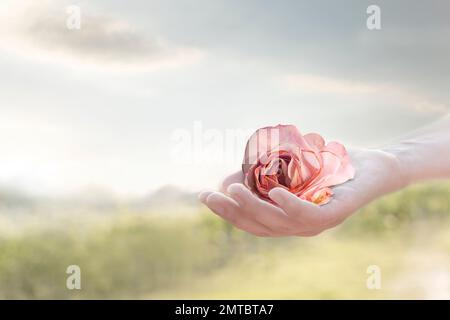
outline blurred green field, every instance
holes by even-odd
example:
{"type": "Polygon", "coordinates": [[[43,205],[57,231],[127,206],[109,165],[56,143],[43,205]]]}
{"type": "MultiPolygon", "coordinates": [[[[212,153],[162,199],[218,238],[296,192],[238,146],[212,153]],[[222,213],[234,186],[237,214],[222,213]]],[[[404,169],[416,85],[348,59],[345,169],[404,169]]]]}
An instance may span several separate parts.
{"type": "Polygon", "coordinates": [[[235,230],[203,207],[153,209],[153,211],[136,213],[125,207],[114,208],[108,213],[85,212],[61,215],[46,215],[42,213],[19,213],[12,218],[4,207],[0,212],[0,299],[113,299],[225,298],[304,299],[323,298],[327,299],[432,298],[450,298],[450,183],[435,183],[416,186],[382,199],[361,210],[339,227],[315,238],[261,239],[235,230]],[[67,290],[66,285],[66,268],[70,265],[80,265],[82,290],[67,290]],[[382,285],[381,290],[370,290],[366,288],[367,268],[370,264],[381,267],[382,285]],[[10,219],[36,222],[13,231],[10,219]]]}

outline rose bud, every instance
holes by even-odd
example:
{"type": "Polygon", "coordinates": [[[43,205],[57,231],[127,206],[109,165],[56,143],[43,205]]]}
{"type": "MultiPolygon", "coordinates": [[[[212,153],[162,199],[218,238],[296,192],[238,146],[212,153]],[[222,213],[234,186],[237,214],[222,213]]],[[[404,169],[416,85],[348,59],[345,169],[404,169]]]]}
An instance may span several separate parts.
{"type": "Polygon", "coordinates": [[[245,177],[245,184],[250,190],[261,198],[273,203],[268,195],[270,190],[277,187],[284,188],[304,200],[320,205],[324,205],[332,199],[333,193],[331,187],[344,183],[349,180],[354,178],[355,171],[351,163],[350,158],[344,146],[337,142],[330,142],[326,144],[323,138],[319,134],[313,133],[302,135],[294,125],[277,125],[279,126],[261,128],[252,135],[247,143],[242,169],[245,177]]]}

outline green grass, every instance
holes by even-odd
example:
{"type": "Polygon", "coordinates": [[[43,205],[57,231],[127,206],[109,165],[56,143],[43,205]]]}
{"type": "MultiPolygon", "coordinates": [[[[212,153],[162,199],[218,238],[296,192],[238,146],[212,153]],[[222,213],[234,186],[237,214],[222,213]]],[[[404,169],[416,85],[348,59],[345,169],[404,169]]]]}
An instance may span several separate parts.
{"type": "Polygon", "coordinates": [[[450,237],[449,233],[450,221],[447,216],[450,212],[449,184],[439,183],[418,186],[385,198],[367,207],[336,229],[314,238],[260,239],[235,230],[204,208],[197,208],[198,214],[182,215],[178,208],[176,216],[160,210],[157,214],[136,214],[124,208],[119,212],[99,218],[97,213],[50,218],[16,232],[4,233],[0,240],[0,298],[20,299],[75,299],[148,298],[152,299],[181,298],[287,299],[312,298],[340,299],[419,298],[441,297],[446,294],[442,282],[450,284],[450,237]],[[82,290],[68,290],[65,286],[67,265],[80,265],[82,276],[82,290]],[[382,273],[382,289],[369,291],[366,286],[368,265],[379,265],[382,273]]]}
{"type": "Polygon", "coordinates": [[[198,299],[300,299],[323,298],[327,299],[342,298],[376,298],[383,297],[383,291],[371,291],[366,288],[366,268],[372,264],[377,264],[382,268],[385,279],[389,279],[395,272],[401,250],[394,242],[393,249],[388,256],[384,253],[382,246],[366,241],[359,243],[352,241],[336,241],[329,237],[323,237],[314,243],[309,240],[304,240],[281,247],[262,252],[236,257],[230,265],[208,276],[193,279],[175,289],[153,293],[147,298],[198,299]]]}

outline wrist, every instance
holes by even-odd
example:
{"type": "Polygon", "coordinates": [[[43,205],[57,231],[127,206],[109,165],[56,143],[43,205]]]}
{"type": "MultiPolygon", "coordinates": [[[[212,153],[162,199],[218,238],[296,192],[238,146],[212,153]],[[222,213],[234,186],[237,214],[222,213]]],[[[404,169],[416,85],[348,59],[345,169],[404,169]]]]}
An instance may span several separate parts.
{"type": "Polygon", "coordinates": [[[396,191],[400,189],[404,188],[408,186],[414,182],[414,176],[413,178],[410,162],[408,157],[404,149],[400,148],[392,147],[381,149],[381,150],[386,156],[386,161],[389,162],[389,166],[391,169],[391,182],[396,190],[391,191],[396,191]]]}
{"type": "Polygon", "coordinates": [[[409,180],[406,173],[402,167],[401,163],[396,155],[388,151],[380,149],[356,149],[351,152],[352,161],[356,169],[356,175],[355,177],[356,187],[362,193],[359,199],[361,206],[383,195],[397,191],[403,188],[409,184],[409,180]]]}

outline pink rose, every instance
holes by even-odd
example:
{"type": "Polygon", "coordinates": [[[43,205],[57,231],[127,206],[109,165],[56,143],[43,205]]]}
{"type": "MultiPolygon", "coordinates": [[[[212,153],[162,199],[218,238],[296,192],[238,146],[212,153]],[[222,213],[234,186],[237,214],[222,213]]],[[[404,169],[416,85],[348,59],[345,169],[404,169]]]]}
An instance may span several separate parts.
{"type": "Polygon", "coordinates": [[[341,184],[353,178],[355,173],[348,154],[344,146],[337,142],[330,142],[326,145],[324,140],[319,134],[313,133],[302,135],[294,125],[277,125],[279,126],[261,128],[252,135],[247,143],[242,169],[245,176],[245,185],[262,199],[272,202],[268,195],[269,191],[276,187],[284,188],[302,199],[321,205],[328,203],[334,194],[330,187],[341,184]]]}

